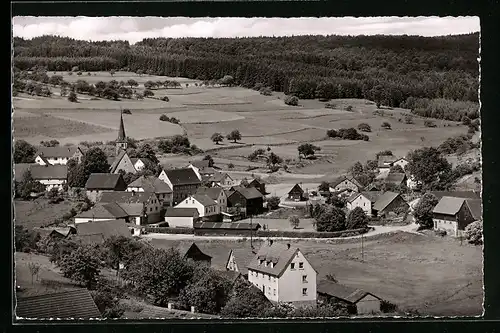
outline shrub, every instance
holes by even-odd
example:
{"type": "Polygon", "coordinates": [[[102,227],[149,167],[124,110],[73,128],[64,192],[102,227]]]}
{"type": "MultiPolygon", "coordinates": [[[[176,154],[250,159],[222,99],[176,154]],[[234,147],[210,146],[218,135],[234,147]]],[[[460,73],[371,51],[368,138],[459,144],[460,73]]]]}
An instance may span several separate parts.
{"type": "Polygon", "coordinates": [[[345,109],[345,111],[352,112],[353,111],[353,107],[350,105],[348,105],[345,109]]]}
{"type": "Polygon", "coordinates": [[[163,114],[162,114],[159,119],[161,121],[165,121],[169,122],[170,120],[170,119],[167,115],[163,114]]]}
{"type": "Polygon", "coordinates": [[[325,108],[336,109],[336,107],[337,107],[335,103],[326,103],[325,106],[325,108]]]}
{"type": "Polygon", "coordinates": [[[169,102],[169,98],[167,96],[163,96],[161,99],[162,101],[169,102]]]}
{"type": "Polygon", "coordinates": [[[261,95],[268,96],[272,96],[272,90],[268,87],[264,87],[260,88],[259,92],[261,95]]]}
{"type": "Polygon", "coordinates": [[[285,98],[284,103],[287,105],[294,106],[298,106],[298,102],[299,100],[296,96],[290,95],[285,98]]]}
{"type": "Polygon", "coordinates": [[[123,114],[132,114],[130,110],[131,109],[123,109],[122,113],[123,111],[123,114]]]}
{"type": "Polygon", "coordinates": [[[233,169],[235,167],[233,163],[229,163],[228,165],[228,169],[233,169]]]}
{"type": "Polygon", "coordinates": [[[438,236],[442,237],[446,236],[447,233],[446,230],[438,229],[440,230],[435,230],[435,234],[438,236]]]}
{"type": "Polygon", "coordinates": [[[281,199],[277,196],[272,196],[267,199],[267,206],[269,210],[274,210],[279,208],[280,200],[281,199]]]}
{"type": "Polygon", "coordinates": [[[405,123],[408,124],[412,124],[414,123],[413,118],[412,116],[408,115],[406,116],[405,117],[405,123]]]}
{"type": "Polygon", "coordinates": [[[476,221],[466,226],[465,231],[465,237],[468,241],[470,243],[475,245],[479,245],[483,244],[483,222],[481,221],[476,221]]]}
{"type": "Polygon", "coordinates": [[[387,129],[391,129],[391,124],[388,122],[383,122],[381,126],[382,128],[387,129]]]}
{"type": "Polygon", "coordinates": [[[393,313],[397,311],[397,305],[385,300],[382,300],[380,304],[380,308],[381,312],[386,313],[393,313]]]}
{"type": "Polygon", "coordinates": [[[369,124],[365,123],[362,123],[358,125],[358,130],[365,132],[371,132],[371,126],[369,124]]]}
{"type": "Polygon", "coordinates": [[[329,129],[331,130],[327,130],[327,136],[331,138],[333,138],[337,137],[337,131],[334,129],[329,129]]]}
{"type": "Polygon", "coordinates": [[[82,74],[82,72],[80,71],[76,73],[78,74],[76,75],[81,76],[82,74]]]}
{"type": "Polygon", "coordinates": [[[436,123],[435,125],[434,121],[429,120],[425,120],[424,122],[424,126],[427,127],[436,127],[436,123]]]}

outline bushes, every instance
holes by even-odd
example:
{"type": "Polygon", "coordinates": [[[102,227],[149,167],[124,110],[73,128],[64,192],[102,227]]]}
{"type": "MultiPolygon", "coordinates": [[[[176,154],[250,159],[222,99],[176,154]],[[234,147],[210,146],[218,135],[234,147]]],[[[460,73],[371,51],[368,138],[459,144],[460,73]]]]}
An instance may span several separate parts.
{"type": "Polygon", "coordinates": [[[29,230],[21,226],[15,225],[15,251],[24,252],[28,253],[32,251],[37,249],[37,243],[40,239],[40,234],[32,230],[29,230]]]}
{"type": "Polygon", "coordinates": [[[165,121],[169,122],[170,120],[170,118],[164,114],[162,114],[159,119],[161,121],[165,121]]]}
{"type": "Polygon", "coordinates": [[[458,135],[460,136],[451,137],[445,140],[438,148],[441,153],[448,154],[453,154],[459,152],[464,152],[470,148],[470,139],[465,135],[458,135]]]}
{"type": "Polygon", "coordinates": [[[183,228],[163,227],[151,227],[145,226],[144,230],[149,233],[155,233],[176,234],[192,234],[194,233],[194,229],[190,228],[183,228]]]}
{"type": "Polygon", "coordinates": [[[463,121],[464,116],[470,119],[475,119],[479,117],[479,108],[478,103],[467,101],[455,101],[451,99],[447,99],[439,98],[433,99],[409,97],[406,101],[402,103],[401,107],[411,109],[413,113],[419,116],[440,119],[455,121],[463,121]]]}
{"type": "Polygon", "coordinates": [[[381,312],[386,313],[393,313],[397,311],[397,305],[385,300],[382,300],[380,306],[380,308],[381,312]]]}
{"type": "Polygon", "coordinates": [[[267,199],[267,206],[269,210],[274,210],[278,208],[279,208],[280,200],[281,199],[277,196],[272,196],[267,199]]]}
{"type": "Polygon", "coordinates": [[[287,96],[284,101],[285,104],[291,106],[298,106],[298,101],[299,101],[298,97],[297,97],[293,95],[289,95],[291,96],[287,96]]]}
{"type": "Polygon", "coordinates": [[[385,129],[389,129],[390,131],[391,127],[391,124],[388,122],[383,122],[381,126],[381,127],[385,129]]]}
{"type": "Polygon", "coordinates": [[[424,122],[424,126],[427,127],[433,128],[436,127],[436,123],[435,125],[434,121],[429,120],[425,120],[424,122]]]}
{"type": "Polygon", "coordinates": [[[336,138],[337,137],[346,140],[360,140],[369,141],[369,137],[365,134],[358,133],[356,129],[354,128],[348,128],[346,129],[342,128],[338,130],[328,130],[327,132],[327,136],[332,138],[336,138]]]}
{"type": "Polygon", "coordinates": [[[351,105],[347,105],[349,106],[345,107],[345,111],[352,112],[353,111],[353,107],[351,105]]]}
{"type": "Polygon", "coordinates": [[[122,113],[125,114],[132,114],[130,110],[131,109],[123,109],[122,113]]]}
{"type": "Polygon", "coordinates": [[[263,87],[259,89],[259,93],[262,95],[267,96],[272,96],[272,90],[268,87],[263,87]]]}
{"type": "Polygon", "coordinates": [[[475,221],[465,227],[465,237],[468,241],[470,243],[476,245],[482,245],[483,243],[483,222],[481,221],[475,221]]]}
{"type": "Polygon", "coordinates": [[[167,102],[169,102],[169,98],[167,96],[163,96],[160,100],[167,102]]]}
{"type": "Polygon", "coordinates": [[[435,230],[435,234],[438,236],[443,237],[447,235],[447,234],[446,230],[438,229],[440,230],[435,230]]]}
{"type": "Polygon", "coordinates": [[[365,123],[362,123],[358,125],[358,130],[364,132],[371,132],[371,126],[369,124],[365,123]]]}
{"type": "Polygon", "coordinates": [[[366,233],[370,229],[366,228],[362,228],[360,229],[348,230],[329,232],[324,232],[316,231],[318,232],[310,231],[284,231],[272,230],[274,231],[266,230],[257,230],[255,237],[270,237],[293,238],[331,238],[350,237],[366,233]]]}

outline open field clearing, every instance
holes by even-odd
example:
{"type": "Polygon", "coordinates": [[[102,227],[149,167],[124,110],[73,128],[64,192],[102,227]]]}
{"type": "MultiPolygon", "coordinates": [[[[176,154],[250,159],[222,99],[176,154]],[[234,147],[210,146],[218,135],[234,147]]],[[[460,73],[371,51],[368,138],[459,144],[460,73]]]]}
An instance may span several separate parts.
{"type": "MultiPolygon", "coordinates": [[[[465,244],[461,245],[456,240],[431,236],[400,232],[383,235],[364,241],[364,261],[361,257],[361,243],[359,239],[347,240],[337,242],[309,240],[299,240],[291,242],[294,246],[298,246],[318,272],[318,279],[324,279],[327,274],[333,274],[340,283],[367,291],[397,304],[400,309],[417,309],[423,315],[454,315],[454,308],[460,308],[464,315],[480,315],[482,311],[482,248],[465,244]]],[[[250,248],[249,240],[245,241],[214,240],[205,242],[197,240],[197,244],[205,252],[213,257],[212,264],[215,268],[224,269],[230,248],[250,248]]],[[[151,239],[151,244],[165,248],[171,246],[177,242],[160,239],[151,239]]],[[[255,241],[254,246],[259,247],[259,241],[255,241]]]]}
{"type": "Polygon", "coordinates": [[[167,116],[172,117],[179,119],[181,123],[185,124],[202,123],[213,123],[230,121],[241,120],[245,119],[245,117],[233,113],[224,112],[208,109],[193,109],[195,110],[182,111],[170,113],[167,113],[167,116]]]}
{"type": "Polygon", "coordinates": [[[60,218],[65,214],[69,212],[72,207],[72,203],[67,201],[63,201],[57,204],[49,204],[48,200],[43,198],[38,198],[38,199],[31,201],[14,200],[15,225],[19,225],[30,228],[52,224],[56,218],[60,218]]]}
{"type": "Polygon", "coordinates": [[[15,118],[27,118],[34,117],[38,117],[41,115],[31,112],[23,111],[19,110],[15,110],[12,114],[12,117],[15,118]]]}

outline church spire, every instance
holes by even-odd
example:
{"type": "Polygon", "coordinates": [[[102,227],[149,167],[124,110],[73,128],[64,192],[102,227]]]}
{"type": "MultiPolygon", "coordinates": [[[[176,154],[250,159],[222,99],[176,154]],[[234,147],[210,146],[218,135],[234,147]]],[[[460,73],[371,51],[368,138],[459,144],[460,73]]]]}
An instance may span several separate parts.
{"type": "Polygon", "coordinates": [[[121,109],[120,118],[120,123],[119,127],[118,138],[117,142],[126,142],[126,138],[124,126],[123,119],[123,113],[121,109]]]}

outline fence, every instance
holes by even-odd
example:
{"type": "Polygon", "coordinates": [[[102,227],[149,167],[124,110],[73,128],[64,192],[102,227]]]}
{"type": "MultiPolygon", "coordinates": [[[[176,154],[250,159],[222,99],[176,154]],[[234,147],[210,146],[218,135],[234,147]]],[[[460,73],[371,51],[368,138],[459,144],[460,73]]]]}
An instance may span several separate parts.
{"type": "Polygon", "coordinates": [[[144,231],[148,233],[156,233],[175,234],[194,234],[194,229],[190,228],[182,228],[162,227],[144,227],[143,230],[144,231]]]}

